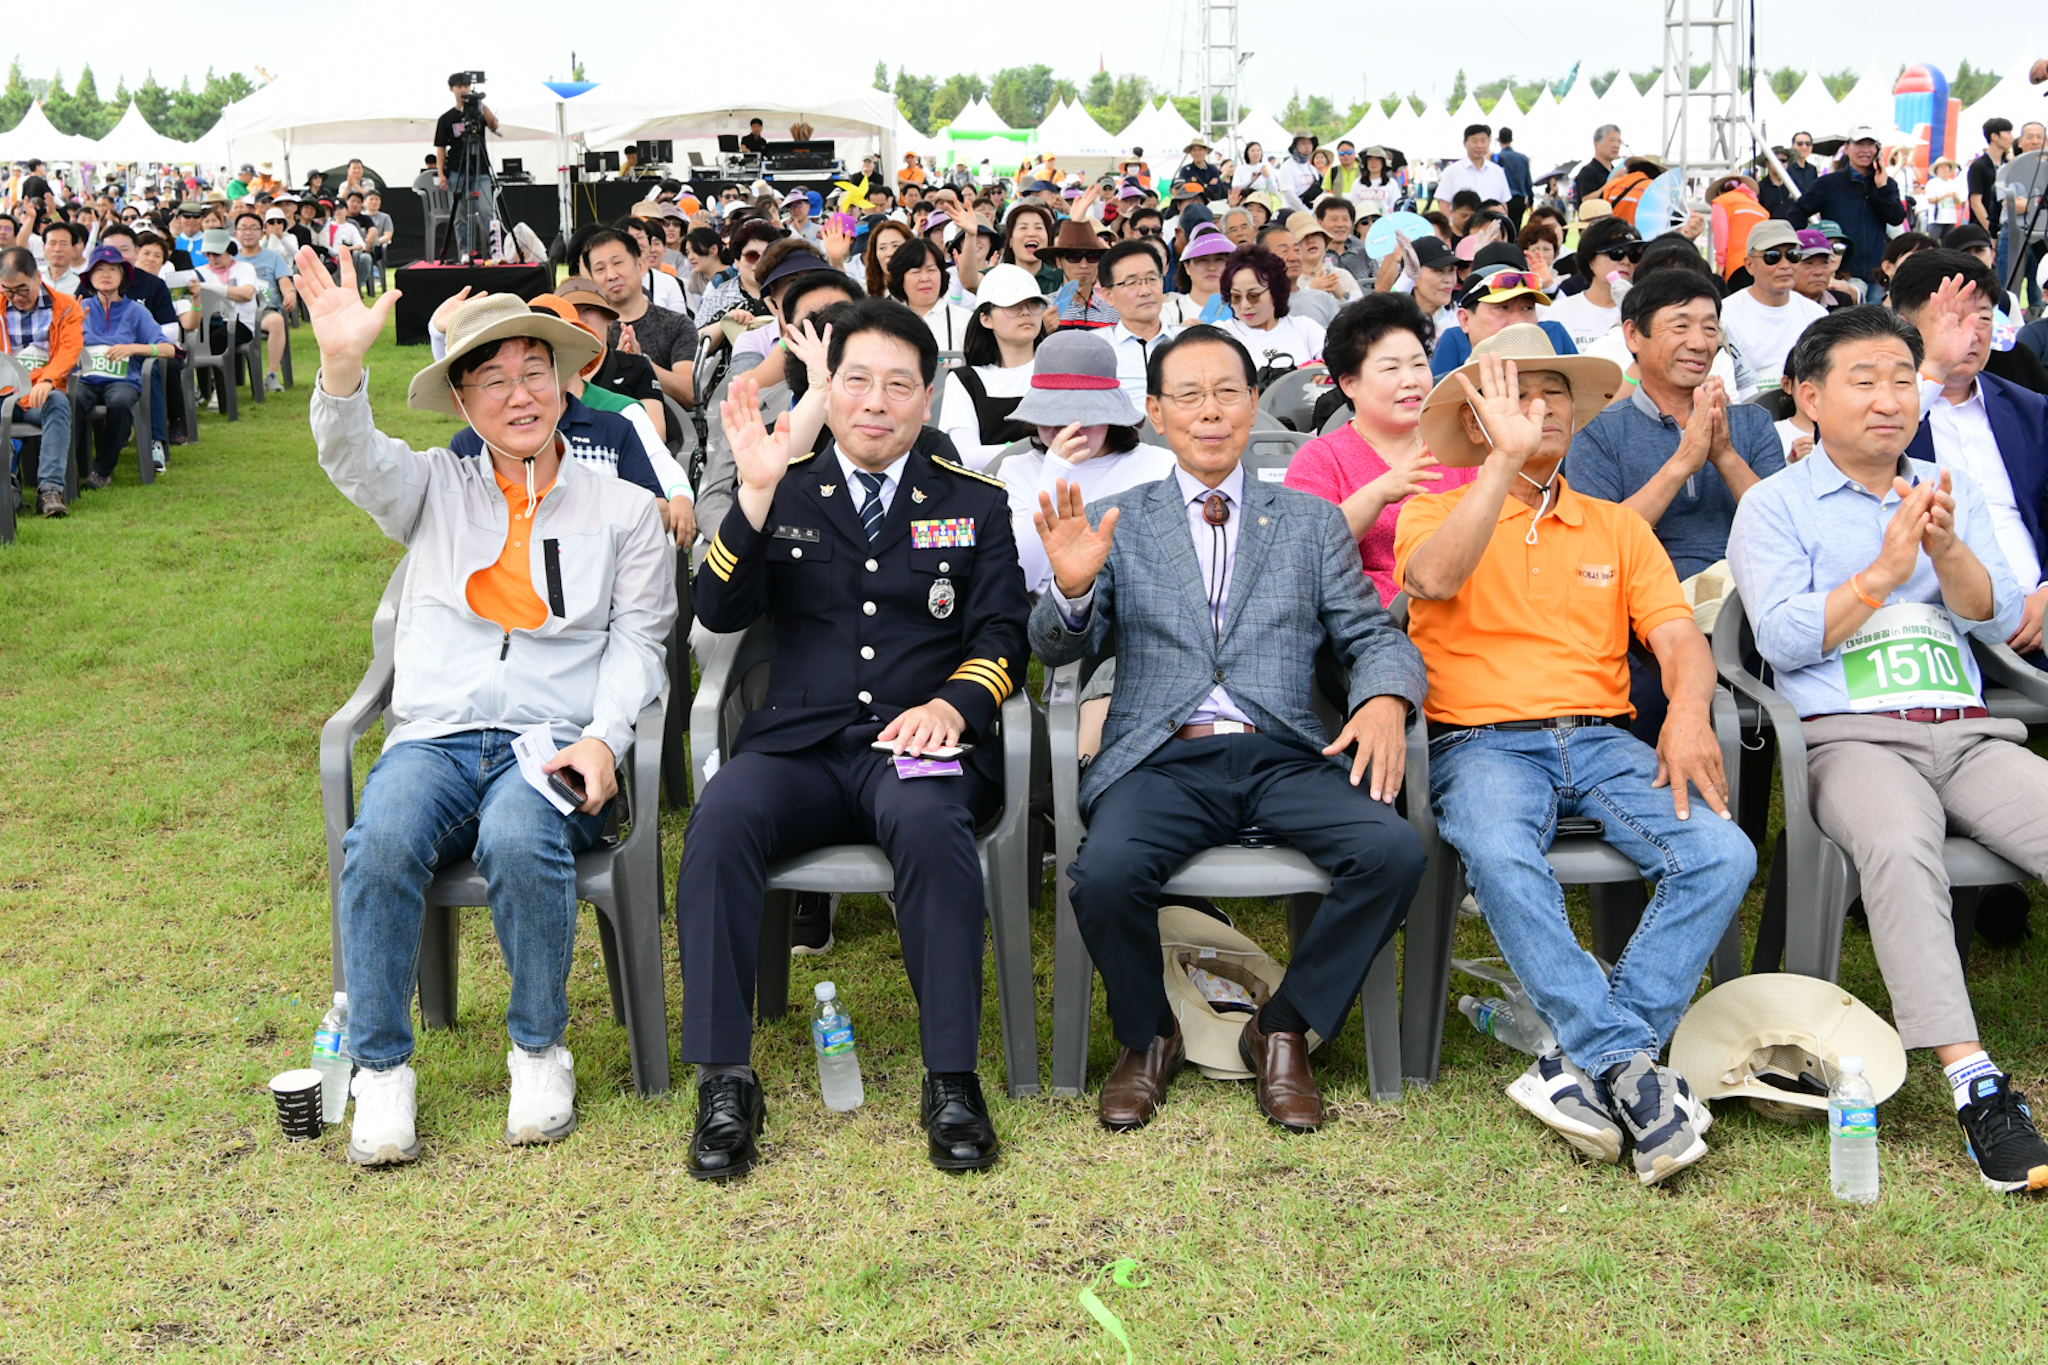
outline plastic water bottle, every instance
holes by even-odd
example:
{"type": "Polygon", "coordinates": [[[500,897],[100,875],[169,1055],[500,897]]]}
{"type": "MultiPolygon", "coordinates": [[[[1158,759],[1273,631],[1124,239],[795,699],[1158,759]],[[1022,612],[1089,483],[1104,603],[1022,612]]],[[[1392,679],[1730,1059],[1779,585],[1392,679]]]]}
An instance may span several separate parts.
{"type": "Polygon", "coordinates": [[[844,1112],[858,1108],[865,1097],[850,1018],[838,1001],[834,982],[822,981],[814,987],[815,1004],[812,1020],[812,1033],[824,1103],[832,1110],[844,1112]]]}
{"type": "Polygon", "coordinates": [[[1554,1035],[1526,1000],[1513,1003],[1497,997],[1478,999],[1466,994],[1460,998],[1459,1009],[1476,1030],[1527,1054],[1540,1055],[1556,1046],[1554,1035]]]}
{"type": "Polygon", "coordinates": [[[1876,1102],[1873,1089],[1864,1075],[1864,1059],[1853,1056],[1841,1057],[1838,1075],[1829,1092],[1830,1174],[1832,1192],[1837,1200],[1865,1204],[1875,1203],[1879,1194],[1879,1161],[1877,1145],[1876,1102]]]}
{"type": "Polygon", "coordinates": [[[338,1124],[344,1116],[353,1067],[348,1054],[348,1007],[346,993],[335,992],[332,1004],[316,1029],[310,1066],[322,1075],[323,1123],[338,1124]]]}

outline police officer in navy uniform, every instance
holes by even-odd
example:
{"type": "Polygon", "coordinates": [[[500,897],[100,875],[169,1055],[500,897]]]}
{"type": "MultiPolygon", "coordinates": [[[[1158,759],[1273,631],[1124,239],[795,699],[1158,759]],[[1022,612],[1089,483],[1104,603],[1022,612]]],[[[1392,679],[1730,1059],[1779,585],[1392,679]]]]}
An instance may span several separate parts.
{"type": "Polygon", "coordinates": [[[832,307],[826,423],[834,438],[823,454],[789,457],[787,415],[764,431],[753,381],[742,377],[720,409],[739,477],[734,506],[718,528],[692,588],[697,617],[713,632],[741,632],[767,612],[775,633],[766,706],[751,713],[691,813],[675,897],[684,989],[681,1060],[698,1064],[698,1110],[687,1165],[696,1179],[742,1176],[754,1164],[766,1106],[750,1062],[755,978],[766,866],[811,848],[834,843],[879,843],[894,864],[896,917],[904,964],[918,1003],[925,1074],[921,1115],[933,1164],[948,1171],[989,1167],[999,1151],[975,1069],[978,1055],[985,900],[974,830],[997,810],[1003,792],[998,710],[1026,673],[1028,607],[1002,483],[915,449],[938,367],[937,345],[923,321],[897,302],[874,298],[832,307]],[[952,775],[905,777],[880,739],[905,756],[970,743],[952,775]]]}

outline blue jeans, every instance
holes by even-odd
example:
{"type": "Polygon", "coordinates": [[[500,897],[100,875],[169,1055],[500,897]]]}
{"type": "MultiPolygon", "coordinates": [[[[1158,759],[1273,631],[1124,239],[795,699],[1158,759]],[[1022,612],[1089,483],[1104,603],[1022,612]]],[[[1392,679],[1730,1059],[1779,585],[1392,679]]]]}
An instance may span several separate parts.
{"type": "Polygon", "coordinates": [[[40,488],[62,491],[66,485],[66,466],[71,457],[72,412],[68,397],[62,390],[53,390],[38,407],[28,408],[17,403],[13,417],[14,422],[42,429],[37,480],[40,488]]]}
{"type": "Polygon", "coordinates": [[[382,754],[368,776],[356,821],[345,837],[340,893],[341,941],[350,1007],[350,1053],[357,1065],[373,1071],[406,1064],[413,1050],[411,1006],[428,884],[439,867],[472,856],[486,884],[493,924],[511,981],[505,1024],[515,1044],[530,1051],[544,1050],[564,1037],[568,1015],[566,988],[576,931],[575,854],[594,844],[604,831],[603,815],[561,814],[520,776],[508,731],[486,730],[402,743],[382,754]]]}
{"type": "Polygon", "coordinates": [[[1657,765],[1654,751],[1619,727],[1586,727],[1571,731],[1458,730],[1429,742],[1433,803],[1440,834],[1464,859],[1467,877],[1498,946],[1570,1060],[1596,1077],[1640,1051],[1658,1054],[1694,994],[1706,963],[1735,913],[1756,870],[1756,849],[1733,822],[1722,820],[1694,795],[1691,820],[1676,819],[1670,790],[1651,787],[1657,765]],[[1567,918],[1564,895],[1545,859],[1560,815],[1588,816],[1602,820],[1605,839],[1658,882],[1636,930],[1609,979],[1577,941],[1567,918]]]}

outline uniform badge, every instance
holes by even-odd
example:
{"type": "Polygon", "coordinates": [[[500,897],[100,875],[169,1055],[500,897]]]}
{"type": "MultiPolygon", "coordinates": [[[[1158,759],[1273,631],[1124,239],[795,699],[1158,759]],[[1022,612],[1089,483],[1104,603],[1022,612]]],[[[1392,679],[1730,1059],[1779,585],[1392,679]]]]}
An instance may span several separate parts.
{"type": "Polygon", "coordinates": [[[943,620],[949,618],[955,609],[957,598],[956,590],[949,578],[940,577],[932,585],[928,594],[928,605],[931,615],[936,619],[943,620]]]}
{"type": "Polygon", "coordinates": [[[914,503],[919,504],[925,501],[927,496],[919,489],[913,487],[912,492],[912,499],[914,503]]]}
{"type": "Polygon", "coordinates": [[[832,496],[836,489],[836,484],[822,484],[818,486],[819,497],[828,498],[832,496]]]}

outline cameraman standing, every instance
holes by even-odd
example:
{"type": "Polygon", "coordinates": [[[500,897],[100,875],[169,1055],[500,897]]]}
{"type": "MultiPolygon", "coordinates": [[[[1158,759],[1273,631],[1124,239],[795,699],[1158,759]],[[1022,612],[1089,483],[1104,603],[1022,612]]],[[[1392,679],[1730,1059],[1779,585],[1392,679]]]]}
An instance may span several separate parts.
{"type": "Polygon", "coordinates": [[[455,106],[441,115],[435,133],[438,186],[454,190],[454,219],[456,250],[461,255],[486,249],[489,244],[469,242],[471,215],[463,210],[466,200],[481,196],[485,202],[476,217],[480,223],[492,217],[489,160],[483,149],[481,133],[470,120],[478,119],[493,132],[499,131],[497,119],[479,97],[472,97],[473,72],[457,72],[448,79],[455,106]]]}

